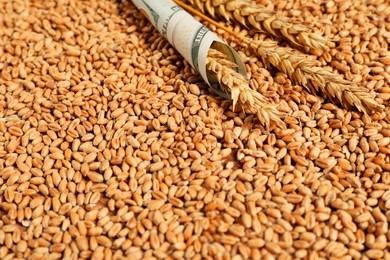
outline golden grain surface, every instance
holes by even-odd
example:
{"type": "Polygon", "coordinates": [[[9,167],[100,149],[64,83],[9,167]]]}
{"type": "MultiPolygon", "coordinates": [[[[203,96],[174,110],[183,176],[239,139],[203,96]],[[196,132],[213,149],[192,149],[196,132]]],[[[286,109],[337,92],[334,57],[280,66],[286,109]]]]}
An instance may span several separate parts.
{"type": "MultiPolygon", "coordinates": [[[[227,34],[210,26],[239,52],[246,66],[251,85],[280,108],[286,129],[275,126],[268,132],[254,115],[245,114],[242,110],[234,111],[231,102],[218,97],[129,1],[101,0],[82,1],[76,0],[0,0],[0,259],[282,259],[390,259],[390,252],[390,119],[388,102],[390,98],[390,4],[384,0],[351,1],[257,0],[269,10],[280,11],[284,16],[311,23],[314,31],[320,31],[336,44],[317,59],[348,79],[376,94],[376,101],[386,106],[384,111],[369,115],[343,108],[292,83],[288,75],[266,68],[261,60],[227,34]]],[[[250,35],[256,40],[266,39],[265,35],[236,26],[231,28],[243,35],[250,35]]]]}

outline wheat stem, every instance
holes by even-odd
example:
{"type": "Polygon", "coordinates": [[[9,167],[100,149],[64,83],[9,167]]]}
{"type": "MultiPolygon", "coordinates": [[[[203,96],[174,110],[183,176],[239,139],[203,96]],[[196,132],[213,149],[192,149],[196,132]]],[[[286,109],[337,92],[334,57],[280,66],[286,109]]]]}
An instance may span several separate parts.
{"type": "MultiPolygon", "coordinates": [[[[205,15],[201,12],[190,6],[179,0],[173,0],[176,4],[180,6],[187,11],[202,18],[204,20],[208,22],[217,26],[219,26],[219,24],[214,20],[205,15]]],[[[226,26],[225,28],[228,30],[229,30],[226,26]]]]}

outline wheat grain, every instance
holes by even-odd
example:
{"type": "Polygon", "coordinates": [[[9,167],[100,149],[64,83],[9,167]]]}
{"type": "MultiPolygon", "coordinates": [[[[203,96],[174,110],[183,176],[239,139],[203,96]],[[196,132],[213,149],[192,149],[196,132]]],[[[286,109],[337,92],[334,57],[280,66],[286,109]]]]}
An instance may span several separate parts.
{"type": "Polygon", "coordinates": [[[249,80],[241,74],[235,71],[234,69],[236,65],[234,63],[227,59],[225,55],[217,50],[210,48],[206,62],[207,69],[214,73],[223,91],[230,94],[233,104],[234,109],[239,101],[245,111],[251,113],[255,112],[262,124],[268,127],[270,126],[272,122],[281,127],[285,126],[284,125],[283,121],[280,119],[282,115],[273,104],[269,104],[264,96],[249,87],[249,80]]]}
{"type": "Polygon", "coordinates": [[[233,21],[237,22],[249,28],[252,28],[268,34],[273,37],[286,40],[295,46],[308,52],[311,52],[319,55],[328,50],[327,44],[328,40],[319,34],[311,32],[310,28],[304,25],[298,24],[294,24],[288,17],[278,17],[275,12],[269,10],[260,4],[247,0],[220,0],[216,1],[208,0],[189,0],[189,2],[197,7],[203,12],[207,11],[212,17],[219,16],[230,22],[233,21]]]}
{"type": "Polygon", "coordinates": [[[4,118],[0,118],[0,122],[4,122],[15,121],[21,120],[19,118],[13,117],[2,117],[4,118]]]}
{"type": "Polygon", "coordinates": [[[262,58],[263,63],[268,67],[274,66],[282,72],[286,73],[294,83],[298,84],[313,92],[321,91],[328,99],[339,102],[346,107],[354,107],[367,114],[370,111],[382,111],[383,107],[374,100],[365,88],[361,87],[350,81],[344,79],[339,75],[333,73],[323,68],[319,67],[319,62],[308,56],[286,47],[279,47],[275,41],[266,41],[260,42],[247,37],[243,39],[254,51],[258,55],[262,58]]]}

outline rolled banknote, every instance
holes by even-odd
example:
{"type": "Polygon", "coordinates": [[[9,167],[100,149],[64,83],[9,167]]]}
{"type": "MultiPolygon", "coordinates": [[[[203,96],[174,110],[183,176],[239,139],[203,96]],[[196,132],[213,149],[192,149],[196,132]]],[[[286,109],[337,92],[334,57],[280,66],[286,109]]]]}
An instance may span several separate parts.
{"type": "Polygon", "coordinates": [[[223,53],[232,61],[237,65],[237,72],[246,76],[245,66],[236,51],[224,42],[215,34],[199,22],[192,16],[179,6],[170,0],[131,0],[136,6],[149,20],[154,26],[171,44],[191,65],[212,88],[220,95],[226,98],[230,98],[230,94],[223,91],[220,87],[216,78],[208,75],[206,67],[206,59],[211,46],[223,53]]]}

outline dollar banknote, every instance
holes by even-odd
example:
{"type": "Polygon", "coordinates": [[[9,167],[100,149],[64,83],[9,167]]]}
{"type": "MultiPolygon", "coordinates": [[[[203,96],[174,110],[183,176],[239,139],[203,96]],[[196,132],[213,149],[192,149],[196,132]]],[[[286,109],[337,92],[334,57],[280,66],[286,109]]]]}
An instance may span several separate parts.
{"type": "Polygon", "coordinates": [[[222,91],[216,79],[209,76],[206,67],[206,59],[211,45],[215,48],[222,52],[232,61],[237,65],[237,71],[246,77],[246,71],[243,63],[236,51],[220,39],[218,36],[203,25],[187,12],[171,0],[131,0],[143,13],[155,27],[201,76],[218,94],[229,99],[229,94],[222,91]]]}

